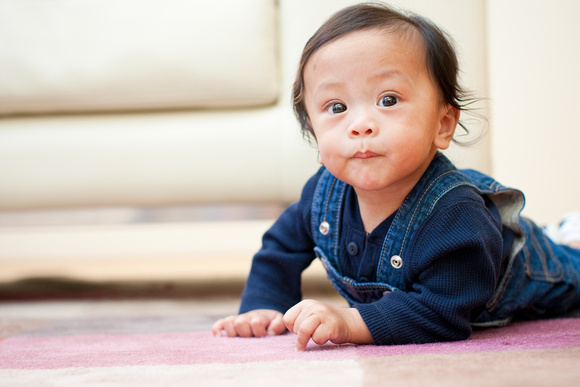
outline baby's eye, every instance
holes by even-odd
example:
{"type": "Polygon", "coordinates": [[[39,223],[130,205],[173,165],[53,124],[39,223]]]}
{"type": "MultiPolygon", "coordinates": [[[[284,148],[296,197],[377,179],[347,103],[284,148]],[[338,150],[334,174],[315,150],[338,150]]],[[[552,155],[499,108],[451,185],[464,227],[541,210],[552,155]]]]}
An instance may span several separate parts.
{"type": "Polygon", "coordinates": [[[347,106],[345,104],[341,103],[334,103],[328,108],[328,112],[335,114],[337,114],[345,112],[347,110],[347,106]]]}
{"type": "Polygon", "coordinates": [[[384,107],[390,107],[395,105],[398,101],[396,97],[392,96],[388,95],[390,96],[385,96],[381,97],[378,103],[379,106],[384,107]]]}

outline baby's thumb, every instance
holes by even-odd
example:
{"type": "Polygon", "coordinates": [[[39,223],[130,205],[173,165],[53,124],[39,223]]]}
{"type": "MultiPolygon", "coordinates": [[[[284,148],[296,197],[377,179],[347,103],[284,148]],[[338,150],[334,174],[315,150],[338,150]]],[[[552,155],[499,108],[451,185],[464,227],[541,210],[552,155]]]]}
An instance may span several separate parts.
{"type": "Polygon", "coordinates": [[[271,336],[279,335],[285,332],[286,331],[286,327],[283,321],[283,316],[282,314],[278,314],[271,322],[266,333],[271,336]]]}

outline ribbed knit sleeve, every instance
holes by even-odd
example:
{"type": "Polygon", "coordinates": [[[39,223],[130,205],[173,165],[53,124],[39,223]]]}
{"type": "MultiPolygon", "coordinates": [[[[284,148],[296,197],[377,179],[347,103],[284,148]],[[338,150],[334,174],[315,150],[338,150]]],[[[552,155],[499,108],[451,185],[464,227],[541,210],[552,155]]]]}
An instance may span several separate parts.
{"type": "Polygon", "coordinates": [[[320,171],[311,178],[304,187],[300,201],[289,206],[270,229],[263,236],[261,248],[254,257],[251,269],[242,298],[240,313],[256,309],[272,309],[284,313],[291,307],[302,300],[301,285],[301,274],[312,262],[315,258],[314,251],[314,243],[311,236],[310,221],[310,215],[313,193],[320,176],[320,171]]]}
{"type": "Polygon", "coordinates": [[[376,302],[355,305],[369,329],[376,344],[401,344],[459,340],[468,338],[471,334],[470,317],[474,310],[481,309],[492,296],[500,274],[503,244],[499,214],[490,212],[480,195],[474,194],[460,201],[443,199],[426,220],[413,241],[405,259],[404,268],[405,290],[388,293],[376,302]]]}

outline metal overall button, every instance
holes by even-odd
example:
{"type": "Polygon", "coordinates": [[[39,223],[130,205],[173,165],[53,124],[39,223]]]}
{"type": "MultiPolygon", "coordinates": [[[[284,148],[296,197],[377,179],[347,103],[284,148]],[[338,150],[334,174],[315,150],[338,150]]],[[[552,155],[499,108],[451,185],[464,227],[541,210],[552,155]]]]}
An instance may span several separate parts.
{"type": "Polygon", "coordinates": [[[403,262],[402,258],[398,255],[395,255],[391,257],[390,261],[393,268],[398,269],[402,267],[403,263],[403,262]]]}
{"type": "Polygon", "coordinates": [[[326,235],[328,234],[330,230],[330,226],[328,222],[326,221],[324,221],[320,224],[319,229],[320,233],[324,234],[322,235],[326,235]]]}

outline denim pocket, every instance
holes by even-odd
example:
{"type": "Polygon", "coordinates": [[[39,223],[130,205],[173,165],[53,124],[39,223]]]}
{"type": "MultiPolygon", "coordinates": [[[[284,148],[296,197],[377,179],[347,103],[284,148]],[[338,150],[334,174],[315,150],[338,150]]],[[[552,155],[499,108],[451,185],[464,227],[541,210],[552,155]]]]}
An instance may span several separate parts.
{"type": "Polygon", "coordinates": [[[553,283],[562,281],[564,274],[563,266],[560,260],[553,250],[551,242],[540,228],[527,219],[523,219],[522,225],[526,230],[528,241],[524,245],[522,251],[525,258],[525,274],[531,279],[553,283]]]}

